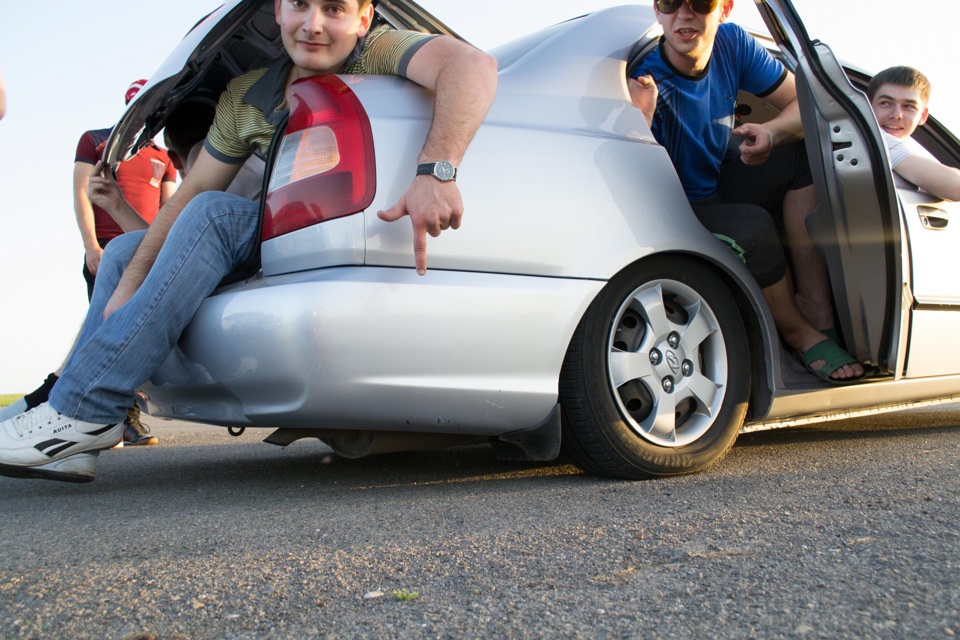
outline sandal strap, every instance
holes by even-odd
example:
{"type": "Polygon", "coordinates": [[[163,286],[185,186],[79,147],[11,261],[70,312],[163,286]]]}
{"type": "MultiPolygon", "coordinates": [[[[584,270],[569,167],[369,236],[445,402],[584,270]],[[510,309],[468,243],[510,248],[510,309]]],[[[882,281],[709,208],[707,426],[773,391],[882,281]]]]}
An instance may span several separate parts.
{"type": "Polygon", "coordinates": [[[857,364],[857,360],[848,353],[832,340],[827,338],[812,347],[802,354],[803,364],[812,372],[819,377],[826,380],[830,378],[830,375],[843,366],[850,364],[857,364]],[[812,369],[810,365],[819,360],[824,360],[823,366],[816,370],[812,369]]]}

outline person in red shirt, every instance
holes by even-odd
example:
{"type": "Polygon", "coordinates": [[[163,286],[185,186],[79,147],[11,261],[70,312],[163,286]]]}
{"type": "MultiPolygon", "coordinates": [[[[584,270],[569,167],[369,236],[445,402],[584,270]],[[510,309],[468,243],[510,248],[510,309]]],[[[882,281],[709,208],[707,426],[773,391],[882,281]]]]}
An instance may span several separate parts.
{"type": "MultiPolygon", "coordinates": [[[[111,239],[125,232],[142,228],[152,222],[159,209],[175,191],[177,173],[166,151],[150,144],[132,158],[120,164],[117,170],[117,182],[126,201],[143,221],[142,225],[132,228],[123,228],[122,219],[116,221],[112,211],[107,211],[91,201],[88,191],[88,184],[96,166],[99,162],[107,139],[112,129],[87,130],[81,137],[77,147],[73,178],[75,212],[85,251],[84,276],[87,283],[88,299],[92,294],[95,278],[103,248],[111,239]]],[[[131,85],[126,94],[126,102],[129,103],[147,80],[138,80],[131,85]]]]}

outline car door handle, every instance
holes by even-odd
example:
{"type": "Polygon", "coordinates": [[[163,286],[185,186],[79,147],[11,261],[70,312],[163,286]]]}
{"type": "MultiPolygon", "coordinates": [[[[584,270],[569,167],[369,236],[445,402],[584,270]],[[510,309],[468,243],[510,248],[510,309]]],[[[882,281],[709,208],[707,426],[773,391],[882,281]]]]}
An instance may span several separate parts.
{"type": "Polygon", "coordinates": [[[949,220],[949,215],[947,211],[934,207],[922,205],[918,207],[918,213],[923,227],[935,231],[942,230],[947,227],[949,220]]]}

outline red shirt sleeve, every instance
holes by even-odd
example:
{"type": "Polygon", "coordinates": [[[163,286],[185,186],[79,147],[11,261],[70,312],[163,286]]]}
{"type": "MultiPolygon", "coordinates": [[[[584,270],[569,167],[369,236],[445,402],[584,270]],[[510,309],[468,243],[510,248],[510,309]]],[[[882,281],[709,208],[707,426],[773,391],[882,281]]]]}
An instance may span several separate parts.
{"type": "Polygon", "coordinates": [[[75,162],[83,162],[91,164],[95,164],[100,160],[100,155],[97,151],[97,146],[90,131],[83,133],[78,143],[75,158],[75,162]]]}
{"type": "Polygon", "coordinates": [[[166,158],[167,164],[163,179],[164,182],[169,181],[175,182],[178,176],[178,172],[173,165],[166,151],[164,151],[163,154],[166,158]]]}

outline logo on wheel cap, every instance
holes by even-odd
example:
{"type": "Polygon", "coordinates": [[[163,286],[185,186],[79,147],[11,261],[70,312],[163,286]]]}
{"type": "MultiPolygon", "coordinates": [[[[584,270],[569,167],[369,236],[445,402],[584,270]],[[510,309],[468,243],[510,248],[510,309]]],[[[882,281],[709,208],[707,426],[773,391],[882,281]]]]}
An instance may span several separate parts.
{"type": "Polygon", "coordinates": [[[681,364],[679,359],[676,354],[672,351],[667,351],[666,358],[667,363],[671,370],[675,375],[680,373],[681,368],[681,364]]]}

